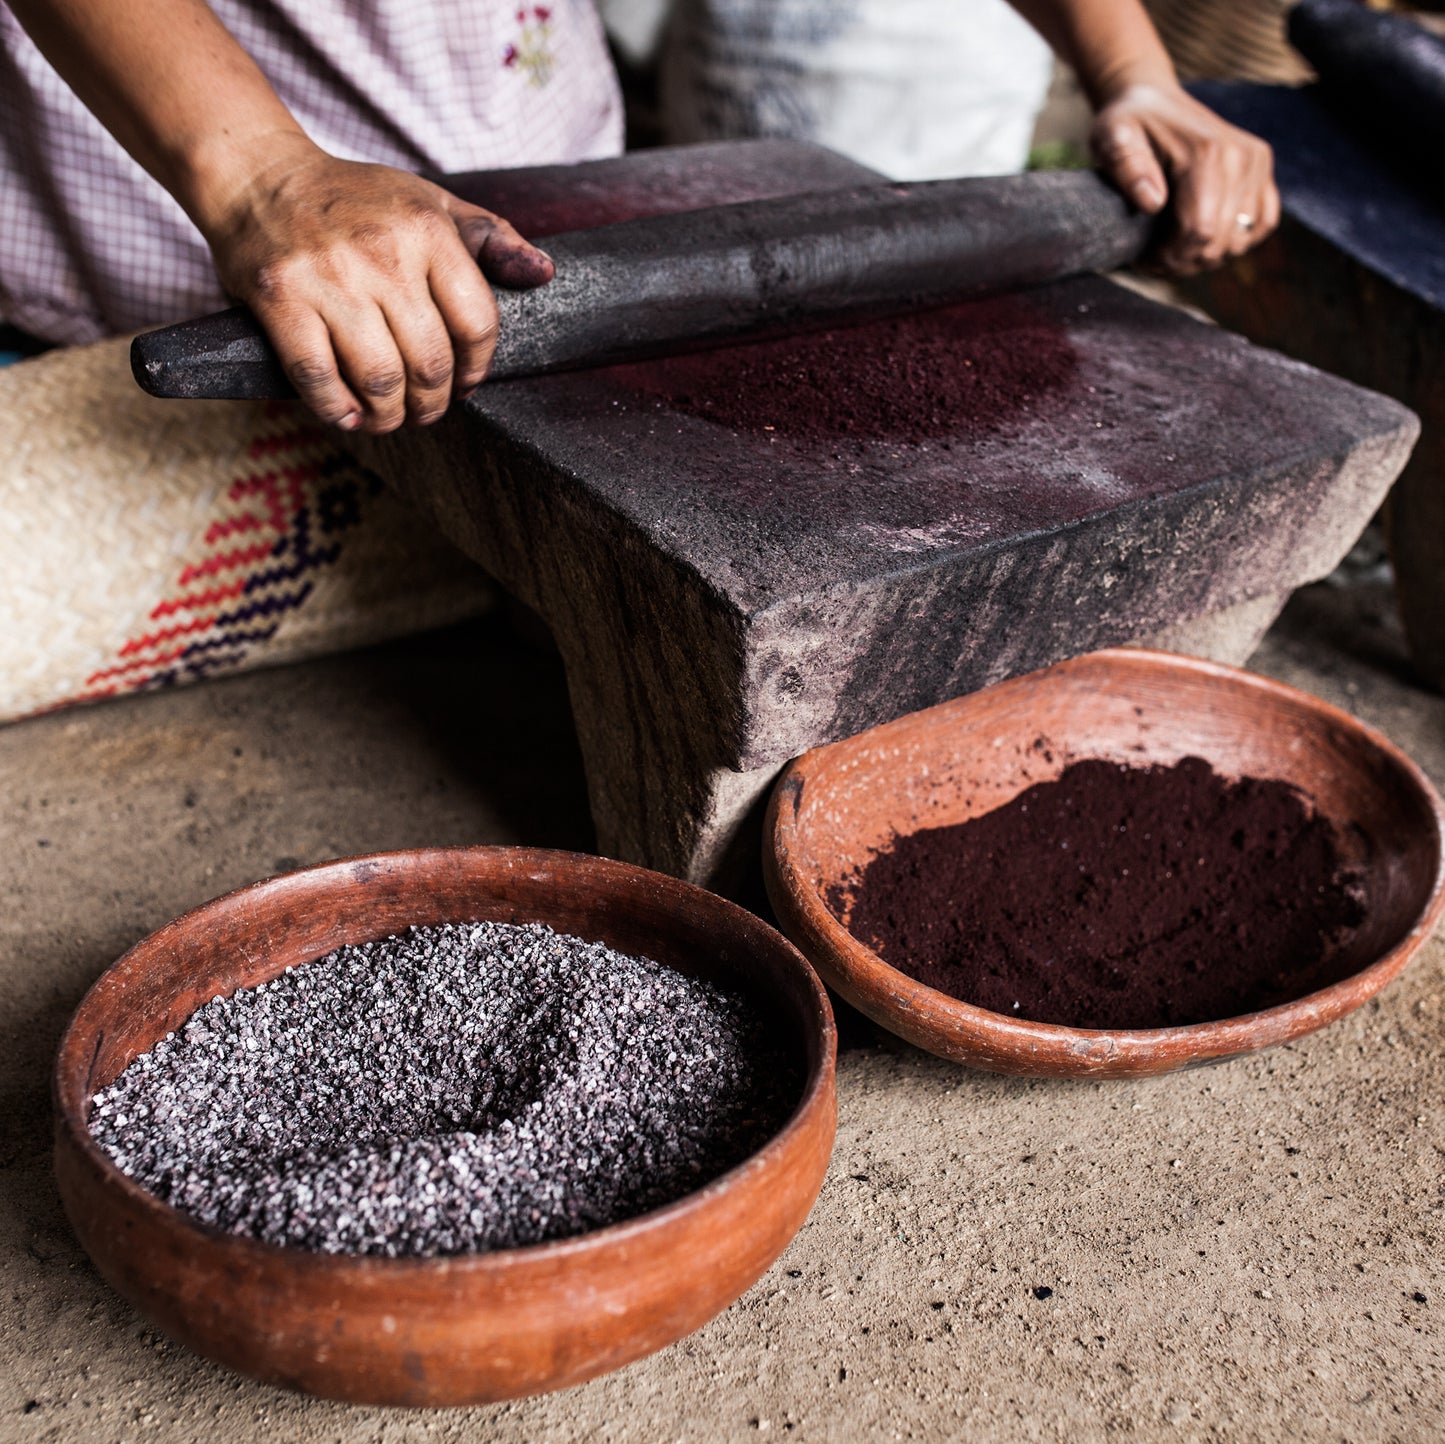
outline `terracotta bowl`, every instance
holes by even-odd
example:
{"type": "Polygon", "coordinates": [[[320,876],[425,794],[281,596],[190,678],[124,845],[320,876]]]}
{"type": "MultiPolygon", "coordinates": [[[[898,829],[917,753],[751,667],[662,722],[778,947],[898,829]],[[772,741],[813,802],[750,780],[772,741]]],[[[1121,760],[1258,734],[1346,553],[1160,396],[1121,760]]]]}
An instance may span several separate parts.
{"type": "Polygon", "coordinates": [[[1156,1073],[1278,1044],[1320,1028],[1367,1001],[1397,975],[1431,934],[1445,908],[1441,802],[1420,770],[1384,737],[1313,696],[1232,667],[1165,653],[1117,649],[1087,655],[909,716],[803,755],[786,770],[771,797],[764,862],[770,896],[783,927],[841,996],[887,1029],[938,1055],[991,1071],[1044,1076],[1120,1076],[1156,1073]],[[1341,830],[1348,862],[1367,871],[1373,915],[1346,945],[1351,975],[1306,997],[1256,1013],[1194,1025],[1142,1030],[1091,1030],[1031,1022],[977,1008],[912,980],[853,938],[825,901],[829,892],[898,836],[993,811],[1032,784],[1053,779],[1073,760],[1103,758],[1130,764],[1171,763],[1190,755],[1203,757],[1224,775],[1284,779],[1302,790],[1341,830]]]}
{"type": "Polygon", "coordinates": [[[57,1176],[68,1217],[101,1274],[155,1324],[199,1353],[260,1380],[336,1399],[379,1404],[466,1405],[561,1388],[626,1364],[697,1329],[749,1287],[777,1257],[805,1220],[824,1178],[835,1129],[835,1031],[827,996],[809,965],[785,939],[746,911],[695,887],[639,868],[592,857],[516,847],[401,852],[337,862],[257,883],[192,911],[133,947],[90,989],[64,1035],[55,1074],[57,1176]],[[92,1095],[209,998],[260,982],[344,944],[379,939],[412,925],[466,920],[535,921],[747,990],[765,1007],[806,1068],[798,1106],[781,1131],[753,1156],[706,1187],[663,1209],[570,1240],[485,1254],[412,1260],[322,1254],[263,1244],[201,1226],[133,1183],[97,1148],[85,1124],[92,1095]]]}

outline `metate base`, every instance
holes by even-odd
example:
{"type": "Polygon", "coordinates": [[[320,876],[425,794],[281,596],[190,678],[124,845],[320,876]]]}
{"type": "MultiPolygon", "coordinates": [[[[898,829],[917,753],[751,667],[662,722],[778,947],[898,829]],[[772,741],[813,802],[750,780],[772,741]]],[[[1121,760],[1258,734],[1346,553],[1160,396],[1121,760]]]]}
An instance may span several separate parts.
{"type": "MultiPolygon", "coordinates": [[[[1002,359],[1042,326],[1073,353],[1072,367],[1023,404],[920,440],[790,439],[745,423],[723,426],[668,404],[669,361],[483,387],[461,411],[433,429],[390,437],[368,448],[381,472],[548,623],[565,662],[601,851],[704,882],[726,881],[757,840],[745,825],[780,766],[807,748],[1081,651],[1148,638],[1241,660],[1293,588],[1330,570],[1356,538],[1404,462],[1418,428],[1406,409],[1095,279],[1043,288],[1015,304],[962,309],[1002,359]]],[[[810,147],[765,143],[639,154],[593,166],[468,177],[466,194],[506,213],[537,234],[566,225],[565,211],[617,220],[609,194],[658,210],[682,175],[682,204],[852,181],[858,168],[810,147]]],[[[856,328],[852,344],[865,349],[889,334],[877,324],[856,328]]]]}
{"type": "Polygon", "coordinates": [[[1190,283],[1191,296],[1223,323],[1259,341],[1398,398],[1421,413],[1423,437],[1389,497],[1387,523],[1398,598],[1415,668],[1426,682],[1445,690],[1445,202],[1437,156],[1422,166],[1384,141],[1376,147],[1353,133],[1311,87],[1301,89],[1234,84],[1195,86],[1204,101],[1237,124],[1262,136],[1272,144],[1285,215],[1278,233],[1242,261],[1190,283]]]}

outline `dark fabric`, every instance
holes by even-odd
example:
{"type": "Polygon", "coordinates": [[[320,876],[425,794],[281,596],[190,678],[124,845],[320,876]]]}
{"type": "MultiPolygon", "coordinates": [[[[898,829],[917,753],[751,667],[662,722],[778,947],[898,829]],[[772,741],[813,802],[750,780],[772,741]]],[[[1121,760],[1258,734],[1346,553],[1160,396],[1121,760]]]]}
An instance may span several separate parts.
{"type": "Polygon", "coordinates": [[[50,348],[50,344],[29,335],[13,327],[0,323],[0,365],[5,365],[40,354],[50,348]]]}

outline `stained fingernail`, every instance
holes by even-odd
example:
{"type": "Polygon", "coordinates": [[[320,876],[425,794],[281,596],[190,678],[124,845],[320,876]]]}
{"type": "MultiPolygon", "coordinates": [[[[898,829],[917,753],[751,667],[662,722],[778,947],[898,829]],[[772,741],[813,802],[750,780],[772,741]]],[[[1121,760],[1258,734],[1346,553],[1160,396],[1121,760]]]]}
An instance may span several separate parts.
{"type": "Polygon", "coordinates": [[[362,418],[359,413],[351,413],[341,418],[336,424],[338,428],[348,432],[356,430],[361,424],[362,418]]]}

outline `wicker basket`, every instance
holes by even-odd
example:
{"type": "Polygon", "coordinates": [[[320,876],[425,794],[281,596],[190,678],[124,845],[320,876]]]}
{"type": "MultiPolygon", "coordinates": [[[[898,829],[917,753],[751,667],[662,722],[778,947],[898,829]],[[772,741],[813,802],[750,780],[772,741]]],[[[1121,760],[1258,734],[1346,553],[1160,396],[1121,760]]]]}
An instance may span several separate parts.
{"type": "Polygon", "coordinates": [[[332,435],[310,424],[297,404],[157,401],[140,392],[129,375],[127,338],[35,357],[0,371],[0,720],[362,645],[476,614],[495,597],[484,575],[413,516],[332,435]]]}
{"type": "Polygon", "coordinates": [[[1288,42],[1285,32],[1287,6],[1277,0],[1144,0],[1182,79],[1246,80],[1251,82],[1296,85],[1312,79],[1312,71],[1288,42]]]}

